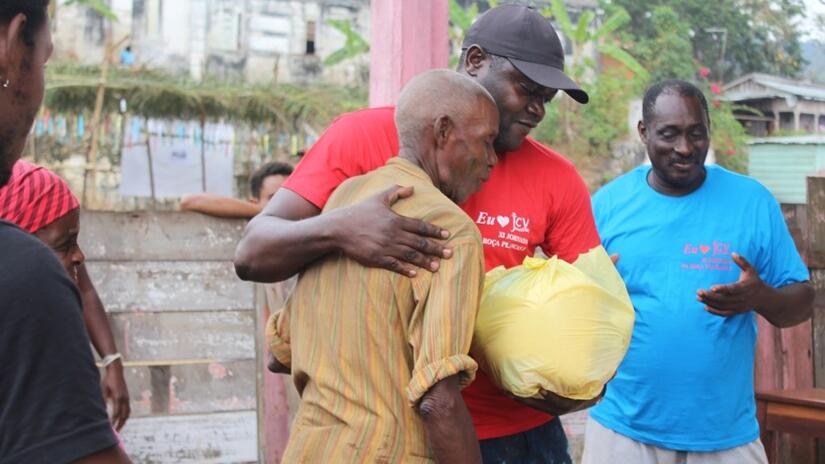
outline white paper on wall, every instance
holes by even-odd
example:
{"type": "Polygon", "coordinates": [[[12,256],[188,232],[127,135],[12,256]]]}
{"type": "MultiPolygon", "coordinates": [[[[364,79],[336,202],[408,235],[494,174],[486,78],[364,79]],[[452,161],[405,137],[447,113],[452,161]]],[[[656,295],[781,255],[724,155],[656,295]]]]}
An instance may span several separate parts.
{"type": "MultiPolygon", "coordinates": [[[[201,155],[201,144],[188,141],[161,139],[153,137],[151,141],[152,147],[152,163],[156,198],[171,197],[179,197],[185,194],[204,191],[203,173],[201,155]]],[[[119,191],[123,195],[147,197],[151,196],[150,176],[147,149],[145,145],[135,145],[123,148],[121,166],[121,183],[119,191]]],[[[206,191],[227,196],[233,196],[233,153],[227,144],[208,144],[204,155],[206,166],[206,191]]]]}

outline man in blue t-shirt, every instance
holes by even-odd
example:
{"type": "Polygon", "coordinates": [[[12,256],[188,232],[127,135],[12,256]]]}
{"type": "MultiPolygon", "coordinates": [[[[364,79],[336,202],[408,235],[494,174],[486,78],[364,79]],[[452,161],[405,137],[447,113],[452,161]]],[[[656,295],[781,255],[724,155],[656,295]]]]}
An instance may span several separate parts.
{"type": "Polygon", "coordinates": [[[796,250],[776,200],[759,182],[716,166],[703,166],[710,143],[707,102],[699,89],[684,81],[663,81],[652,86],[645,94],[638,130],[650,158],[651,166],[641,166],[605,186],[593,197],[594,213],[604,247],[612,254],[620,254],[617,267],[625,281],[637,314],[630,348],[602,402],[593,408],[588,422],[583,460],[584,464],[767,463],[756,418],[753,385],[753,372],[757,313],[778,327],[789,327],[810,318],[814,294],[805,265],[796,250]]]}

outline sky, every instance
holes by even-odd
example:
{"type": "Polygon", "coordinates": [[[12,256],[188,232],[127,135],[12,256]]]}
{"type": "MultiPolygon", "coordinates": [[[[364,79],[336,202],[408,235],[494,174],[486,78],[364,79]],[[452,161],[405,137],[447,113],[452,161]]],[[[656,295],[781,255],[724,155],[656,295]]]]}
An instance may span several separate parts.
{"type": "Polygon", "coordinates": [[[807,32],[803,35],[805,39],[816,39],[825,42],[825,31],[816,30],[813,21],[814,16],[818,13],[825,13],[825,2],[822,0],[805,0],[807,17],[802,23],[802,29],[807,32]]]}

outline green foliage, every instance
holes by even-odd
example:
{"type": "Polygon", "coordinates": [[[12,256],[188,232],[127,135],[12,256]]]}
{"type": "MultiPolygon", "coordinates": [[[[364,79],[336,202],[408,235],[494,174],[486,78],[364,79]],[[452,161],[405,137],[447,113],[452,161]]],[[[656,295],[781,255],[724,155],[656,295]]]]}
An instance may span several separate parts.
{"type": "MultiPolygon", "coordinates": [[[[449,61],[449,67],[454,68],[457,66],[461,49],[462,41],[465,34],[476,18],[479,14],[479,8],[477,3],[473,3],[466,8],[462,7],[456,0],[449,0],[448,6],[449,10],[449,35],[450,47],[452,52],[449,61]]],[[[495,7],[491,3],[490,7],[495,7]]]]}
{"type": "MultiPolygon", "coordinates": [[[[710,2],[706,0],[650,0],[642,2],[635,0],[602,0],[604,9],[622,7],[630,13],[631,21],[628,33],[636,44],[662,39],[662,24],[653,22],[651,12],[657,12],[658,7],[669,7],[675,14],[666,27],[678,30],[681,37],[690,37],[693,53],[691,57],[712,67],[715,80],[728,80],[749,72],[763,72],[793,76],[799,71],[801,64],[800,34],[795,25],[804,13],[803,0],[737,0],[710,2]],[[726,30],[725,50],[722,58],[722,33],[711,32],[715,29],[726,30]]],[[[670,55],[669,49],[653,49],[670,55]]]]}
{"type": "Polygon", "coordinates": [[[461,40],[464,34],[469,28],[479,14],[478,4],[474,3],[470,5],[465,9],[455,0],[449,0],[448,9],[449,7],[449,19],[452,27],[450,29],[450,38],[461,40]]]}
{"type": "Polygon", "coordinates": [[[531,134],[535,138],[550,145],[564,147],[566,154],[592,156],[607,156],[611,150],[611,144],[626,134],[628,107],[630,99],[641,92],[643,81],[636,79],[628,79],[623,69],[616,68],[604,71],[587,89],[590,99],[589,103],[580,107],[576,114],[576,119],[572,121],[574,128],[571,135],[566,134],[562,123],[567,109],[558,104],[547,105],[545,118],[531,134]]]}
{"type": "Polygon", "coordinates": [[[580,120],[577,126],[577,137],[586,149],[586,154],[592,156],[604,156],[610,153],[612,143],[626,134],[627,128],[628,106],[630,99],[642,91],[643,81],[636,79],[628,79],[622,69],[615,68],[604,71],[589,88],[590,102],[579,110],[580,120]]]}
{"type": "Polygon", "coordinates": [[[632,97],[638,93],[649,78],[649,73],[641,63],[624,48],[618,31],[631,21],[627,11],[621,8],[613,8],[601,22],[597,21],[596,14],[589,10],[582,12],[574,25],[562,0],[552,0],[549,8],[543,10],[544,15],[552,15],[558,27],[572,43],[572,62],[567,65],[567,72],[587,90],[590,96],[590,103],[586,105],[577,105],[565,97],[560,102],[547,106],[545,119],[533,134],[535,138],[563,148],[570,155],[607,155],[610,151],[610,144],[625,134],[628,103],[632,97]],[[598,63],[584,53],[591,44],[602,57],[610,57],[624,67],[608,67],[602,70],[598,63]]]}
{"type": "Polygon", "coordinates": [[[573,59],[569,67],[574,79],[582,79],[589,70],[595,70],[596,64],[588,61],[583,55],[582,51],[587,43],[593,43],[600,54],[611,57],[629,69],[640,79],[645,80],[649,79],[649,73],[642,64],[627,51],[618,45],[619,37],[614,37],[614,32],[630,22],[630,17],[627,11],[622,8],[614,8],[607,18],[600,24],[595,23],[596,15],[592,10],[585,10],[580,16],[575,26],[571,22],[563,0],[551,0],[551,7],[543,9],[543,14],[552,16],[563,33],[569,38],[573,45],[572,55],[573,59]]]}
{"type": "MultiPolygon", "coordinates": [[[[117,16],[105,1],[101,0],[69,0],[63,5],[68,6],[75,4],[86,7],[91,9],[101,16],[115,22],[119,21],[117,16]]],[[[58,0],[54,0],[55,4],[58,0]]]]}
{"type": "Polygon", "coordinates": [[[635,74],[640,80],[648,80],[650,76],[649,73],[644,66],[637,61],[634,57],[624,50],[617,46],[609,43],[601,43],[596,45],[596,50],[603,55],[609,56],[610,57],[621,63],[635,74]]]}
{"type": "Polygon", "coordinates": [[[350,21],[342,20],[328,19],[327,23],[343,34],[346,39],[344,46],[330,54],[324,61],[324,65],[331,66],[360,55],[369,52],[370,48],[368,41],[356,31],[354,29],[350,21]]]}
{"type": "Polygon", "coordinates": [[[693,46],[689,38],[690,28],[683,22],[679,21],[678,15],[671,7],[660,5],[653,9],[650,16],[650,24],[652,32],[652,37],[641,40],[634,46],[634,51],[642,63],[651,73],[651,78],[653,82],[671,78],[690,79],[696,74],[696,67],[693,58],[693,46]]]}
{"type": "MultiPolygon", "coordinates": [[[[225,120],[268,125],[291,129],[298,128],[305,123],[321,129],[338,114],[361,107],[367,102],[364,94],[352,89],[329,85],[298,86],[285,84],[252,86],[213,82],[197,83],[153,71],[112,69],[107,82],[104,97],[104,113],[118,113],[121,99],[126,101],[129,113],[153,118],[225,120]]],[[[94,107],[100,72],[96,67],[72,67],[50,66],[47,71],[47,88],[45,106],[53,111],[74,113],[91,112],[94,107]]]]}
{"type": "Polygon", "coordinates": [[[711,142],[716,155],[716,160],[719,165],[731,170],[742,173],[747,173],[748,154],[747,147],[748,136],[742,125],[735,119],[732,105],[727,102],[721,102],[714,100],[710,108],[711,128],[711,142]]]}

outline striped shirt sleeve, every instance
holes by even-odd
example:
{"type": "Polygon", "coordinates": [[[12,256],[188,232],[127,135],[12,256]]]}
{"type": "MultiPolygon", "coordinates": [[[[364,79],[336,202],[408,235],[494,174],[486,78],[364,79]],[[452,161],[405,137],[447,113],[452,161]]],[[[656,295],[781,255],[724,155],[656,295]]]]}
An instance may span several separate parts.
{"type": "Polygon", "coordinates": [[[454,254],[451,259],[442,260],[438,272],[432,274],[426,299],[420,302],[413,313],[409,325],[408,340],[413,349],[414,368],[407,390],[408,401],[415,406],[430,388],[443,379],[459,374],[461,388],[469,385],[474,378],[478,367],[476,362],[468,356],[483,283],[484,270],[481,244],[479,238],[470,237],[451,242],[454,254]]]}
{"type": "Polygon", "coordinates": [[[281,311],[276,312],[271,315],[267,322],[265,331],[266,333],[266,340],[270,350],[273,355],[279,363],[286,367],[291,367],[291,347],[289,329],[289,306],[285,306],[281,311]]]}

